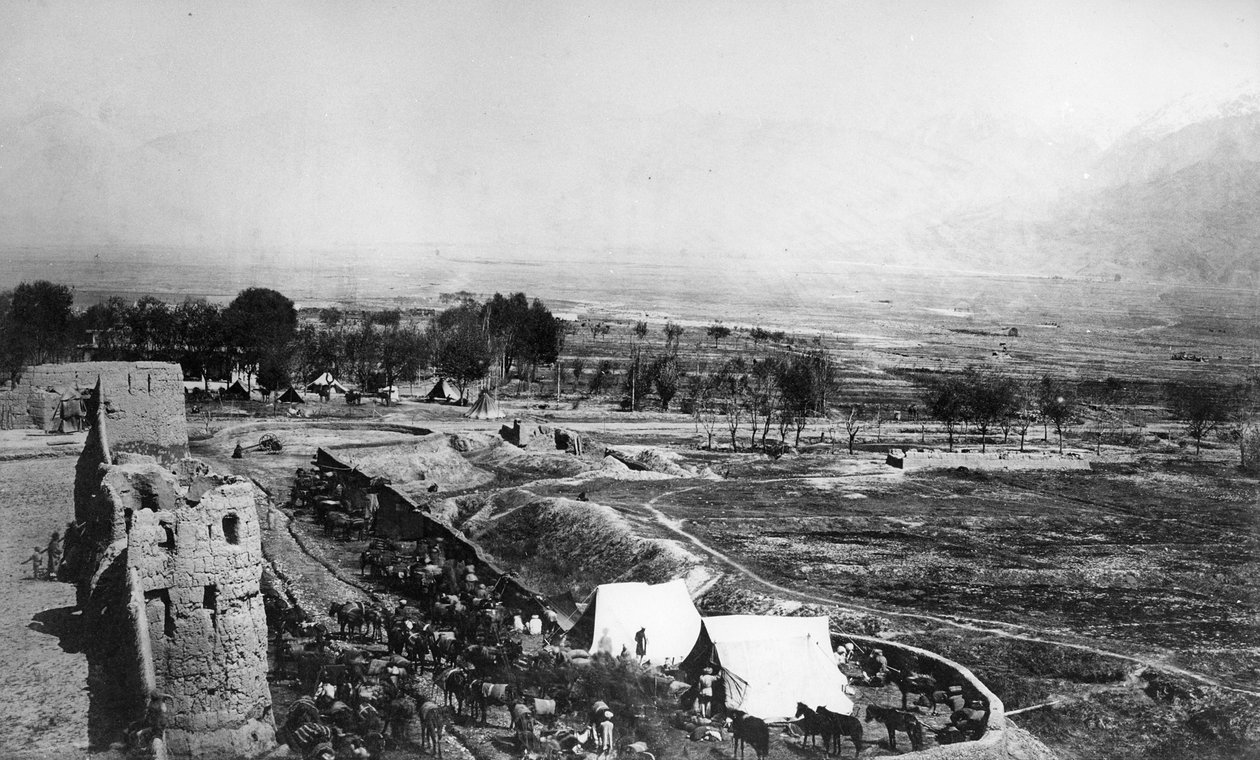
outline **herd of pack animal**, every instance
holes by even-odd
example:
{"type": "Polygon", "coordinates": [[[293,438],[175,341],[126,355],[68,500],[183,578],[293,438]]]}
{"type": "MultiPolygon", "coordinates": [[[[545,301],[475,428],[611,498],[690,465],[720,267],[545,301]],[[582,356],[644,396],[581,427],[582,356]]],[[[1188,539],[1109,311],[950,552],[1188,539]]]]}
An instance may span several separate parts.
{"type": "MultiPolygon", "coordinates": [[[[326,614],[336,623],[336,632],[293,606],[282,612],[269,607],[277,637],[275,649],[276,677],[294,679],[303,696],[291,705],[280,729],[281,738],[307,760],[334,760],[348,751],[359,757],[376,757],[392,743],[409,739],[413,721],[421,725],[420,750],[442,757],[442,741],[456,714],[489,725],[491,707],[502,707],[518,747],[527,758],[571,757],[602,748],[600,725],[614,716],[606,703],[597,702],[585,711],[574,705],[564,684],[552,684],[549,695],[522,690],[512,673],[538,664],[581,665],[591,656],[584,650],[548,645],[526,655],[519,639],[506,634],[521,620],[500,601],[498,584],[489,589],[475,579],[472,566],[443,557],[441,546],[432,546],[423,558],[409,563],[393,542],[375,538],[361,557],[361,572],[385,577],[407,600],[392,610],[355,601],[331,605],[326,614]],[[427,666],[444,696],[440,702],[423,694],[417,678],[427,666]],[[583,714],[579,731],[557,722],[557,717],[583,714]],[[296,648],[294,636],[306,639],[296,648]]],[[[907,705],[910,694],[934,716],[940,704],[950,708],[950,725],[934,733],[939,743],[977,739],[985,733],[989,715],[980,703],[962,701],[957,687],[940,691],[930,675],[876,665],[873,660],[862,663],[867,685],[895,684],[902,692],[901,709],[868,704],[864,721],[885,726],[888,748],[895,751],[898,732],[906,734],[914,751],[923,748],[927,724],[907,705]]],[[[841,754],[841,739],[848,738],[859,757],[865,746],[862,718],[800,703],[787,731],[801,737],[801,748],[822,738],[824,755],[841,754]]],[[[750,745],[759,760],[769,755],[770,728],[761,718],[727,710],[725,726],[734,741],[735,756],[742,758],[750,745]]],[[[296,489],[310,505],[328,484],[300,478],[296,489]]],[[[666,688],[685,702],[695,686],[666,678],[666,688]]],[[[633,756],[652,757],[641,742],[627,746],[633,756]]]]}

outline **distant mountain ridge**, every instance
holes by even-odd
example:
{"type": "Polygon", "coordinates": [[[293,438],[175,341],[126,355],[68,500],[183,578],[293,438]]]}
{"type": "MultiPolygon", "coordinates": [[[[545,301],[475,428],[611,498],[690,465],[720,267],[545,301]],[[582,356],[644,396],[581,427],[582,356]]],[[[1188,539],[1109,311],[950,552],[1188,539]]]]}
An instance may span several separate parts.
{"type": "Polygon", "coordinates": [[[1247,92],[1198,113],[1181,106],[1159,112],[1099,154],[1057,200],[1040,208],[994,206],[953,218],[922,233],[921,244],[944,247],[955,260],[1017,266],[1020,259],[1011,252],[1014,247],[1032,252],[1036,270],[1052,274],[1174,280],[1233,287],[1260,287],[1260,133],[1260,92],[1247,92]]]}
{"type": "Polygon", "coordinates": [[[54,104],[0,126],[0,225],[8,245],[147,245],[233,250],[369,247],[388,241],[421,240],[452,255],[471,250],[544,262],[561,250],[596,252],[626,260],[641,256],[702,263],[716,256],[747,263],[748,276],[785,258],[799,264],[827,260],[981,271],[1172,280],[1240,287],[1260,286],[1260,91],[1252,87],[1193,96],[1158,110],[1109,146],[995,115],[975,106],[857,126],[817,122],[767,122],[681,110],[611,123],[574,124],[565,134],[534,134],[524,114],[503,133],[466,135],[448,125],[415,143],[391,134],[359,135],[342,123],[283,108],[245,120],[140,140],[130,139],[106,122],[54,104]]]}

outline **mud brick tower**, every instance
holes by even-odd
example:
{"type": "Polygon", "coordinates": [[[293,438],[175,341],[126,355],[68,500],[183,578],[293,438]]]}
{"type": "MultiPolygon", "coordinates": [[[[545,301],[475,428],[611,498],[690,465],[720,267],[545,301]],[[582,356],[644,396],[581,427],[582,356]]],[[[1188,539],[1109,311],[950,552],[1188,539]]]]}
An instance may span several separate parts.
{"type": "Polygon", "coordinates": [[[118,448],[144,449],[143,442],[112,442],[109,414],[142,417],[146,398],[127,395],[111,399],[108,386],[98,382],[96,417],[76,470],[76,524],[67,537],[65,568],[75,584],[88,643],[89,741],[99,747],[121,739],[127,729],[147,729],[160,740],[145,745],[158,757],[245,758],[266,754],[276,745],[267,675],[267,629],[259,583],[263,564],[254,483],[242,478],[214,476],[202,462],[186,458],[172,459],[168,446],[161,461],[150,454],[118,452],[118,448]],[[155,730],[145,712],[154,693],[163,695],[167,708],[164,729],[155,730]]]}

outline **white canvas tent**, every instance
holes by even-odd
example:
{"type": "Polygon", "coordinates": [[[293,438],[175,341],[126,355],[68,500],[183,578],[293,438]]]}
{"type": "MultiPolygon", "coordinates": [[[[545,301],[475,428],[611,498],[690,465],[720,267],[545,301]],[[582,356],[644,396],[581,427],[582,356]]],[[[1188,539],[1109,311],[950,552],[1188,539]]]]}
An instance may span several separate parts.
{"type": "Polygon", "coordinates": [[[584,617],[594,616],[590,653],[600,651],[601,643],[616,657],[625,649],[634,654],[636,646],[635,634],[643,627],[648,640],[646,660],[656,664],[682,660],[690,653],[700,632],[701,619],[683,580],[679,579],[655,585],[638,582],[603,584],[598,587],[584,617]]]}
{"type": "Polygon", "coordinates": [[[500,408],[494,396],[483,388],[477,401],[464,415],[466,418],[487,420],[500,419],[506,416],[500,408]]]}
{"type": "Polygon", "coordinates": [[[343,394],[347,392],[347,388],[326,371],[306,386],[306,390],[318,392],[327,387],[329,393],[335,392],[343,394]]]}
{"type": "Polygon", "coordinates": [[[833,712],[851,714],[853,702],[846,692],[847,679],[837,666],[832,650],[827,617],[798,617],[734,615],[705,618],[703,622],[705,634],[712,644],[714,657],[719,664],[726,691],[726,706],[771,721],[789,719],[795,715],[797,702],[803,703],[812,709],[823,705],[833,712]]]}

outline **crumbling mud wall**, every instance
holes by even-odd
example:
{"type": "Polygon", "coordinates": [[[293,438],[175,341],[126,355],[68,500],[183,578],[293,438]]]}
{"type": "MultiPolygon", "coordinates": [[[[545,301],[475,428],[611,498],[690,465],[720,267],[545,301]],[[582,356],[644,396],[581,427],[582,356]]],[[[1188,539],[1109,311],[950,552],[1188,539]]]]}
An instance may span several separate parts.
{"type": "Polygon", "coordinates": [[[993,470],[1090,470],[1090,464],[1087,460],[1075,454],[1060,454],[1033,452],[1001,451],[974,452],[968,451],[951,452],[920,449],[891,449],[885,463],[896,468],[908,470],[967,468],[993,470]]]}
{"type": "MultiPolygon", "coordinates": [[[[179,364],[152,362],[80,362],[75,363],[38,365],[27,369],[13,393],[19,393],[29,400],[33,394],[42,394],[49,388],[65,391],[95,387],[99,380],[108,391],[105,410],[115,453],[138,453],[151,455],[165,464],[170,464],[187,455],[187,435],[184,412],[183,377],[179,364]]],[[[30,416],[25,427],[42,427],[45,423],[30,416]]],[[[41,411],[46,404],[41,402],[41,411]]]]}
{"type": "Polygon", "coordinates": [[[151,694],[164,694],[168,714],[152,750],[168,757],[245,758],[267,754],[276,744],[267,674],[267,628],[260,590],[263,561],[253,483],[243,478],[214,476],[204,464],[185,458],[168,468],[153,456],[112,451],[113,426],[102,404],[78,464],[76,475],[76,522],[67,536],[65,576],[75,583],[88,634],[89,740],[93,746],[107,746],[138,728],[155,728],[145,717],[151,694]]]}

